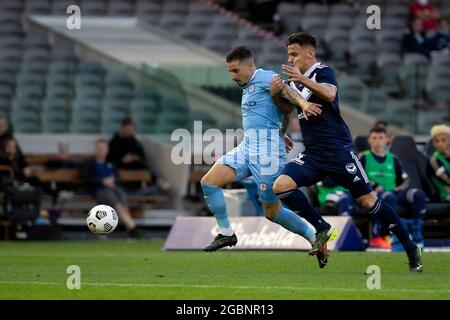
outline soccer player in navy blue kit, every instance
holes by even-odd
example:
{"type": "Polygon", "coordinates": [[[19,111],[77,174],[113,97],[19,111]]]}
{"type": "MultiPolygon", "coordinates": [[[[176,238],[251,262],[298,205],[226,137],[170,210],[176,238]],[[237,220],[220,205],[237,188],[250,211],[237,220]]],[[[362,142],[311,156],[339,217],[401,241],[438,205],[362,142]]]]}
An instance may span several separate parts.
{"type": "Polygon", "coordinates": [[[338,184],[348,189],[359,204],[375,216],[395,234],[402,244],[408,256],[410,271],[421,272],[423,268],[420,249],[410,238],[397,213],[372,190],[369,180],[354,150],[352,137],[349,129],[342,117],[340,112],[338,98],[338,84],[333,70],[317,61],[315,56],[316,40],[310,33],[300,32],[291,35],[288,39],[288,44],[287,48],[289,65],[282,65],[284,73],[289,77],[288,83],[284,83],[280,77],[275,77],[271,83],[270,93],[276,99],[283,99],[291,103],[294,111],[295,102],[302,98],[308,101],[322,106],[322,112],[319,114],[297,109],[305,147],[305,151],[285,166],[273,186],[274,192],[285,205],[309,221],[316,228],[316,241],[309,253],[313,255],[334,236],[335,231],[310,204],[304,194],[298,188],[304,186],[310,186],[329,176],[338,184]]]}

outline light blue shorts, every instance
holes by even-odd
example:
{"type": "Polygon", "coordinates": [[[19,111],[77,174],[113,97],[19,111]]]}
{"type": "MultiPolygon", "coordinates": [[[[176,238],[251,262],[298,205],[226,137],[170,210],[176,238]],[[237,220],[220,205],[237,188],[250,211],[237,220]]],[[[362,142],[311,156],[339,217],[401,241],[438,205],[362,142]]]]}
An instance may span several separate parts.
{"type": "Polygon", "coordinates": [[[271,189],[286,162],[286,153],[281,151],[275,152],[269,156],[263,156],[259,154],[254,154],[252,155],[245,151],[243,142],[229,152],[223,155],[217,162],[218,163],[226,165],[234,169],[236,173],[235,181],[241,180],[251,175],[254,179],[258,186],[258,191],[261,202],[267,204],[276,202],[277,198],[271,189]]]}

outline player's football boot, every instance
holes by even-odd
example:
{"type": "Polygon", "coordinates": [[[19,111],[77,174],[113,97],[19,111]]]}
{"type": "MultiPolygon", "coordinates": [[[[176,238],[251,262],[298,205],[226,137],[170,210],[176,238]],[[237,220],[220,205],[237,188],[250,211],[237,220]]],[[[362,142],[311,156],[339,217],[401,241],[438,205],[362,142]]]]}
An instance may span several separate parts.
{"type": "Polygon", "coordinates": [[[326,266],[328,262],[328,258],[329,254],[328,253],[327,244],[326,244],[320,248],[317,252],[316,256],[318,261],[319,266],[321,269],[325,267],[326,266]]]}
{"type": "Polygon", "coordinates": [[[227,246],[231,247],[236,245],[237,243],[237,238],[235,234],[231,236],[225,236],[221,234],[218,234],[215,238],[208,246],[203,249],[206,252],[216,251],[222,248],[227,246]]]}
{"type": "Polygon", "coordinates": [[[338,235],[337,231],[335,228],[331,227],[329,229],[317,232],[316,235],[316,239],[312,247],[309,251],[309,255],[316,255],[320,248],[329,241],[334,240],[338,235]]]}
{"type": "Polygon", "coordinates": [[[417,246],[413,254],[409,256],[408,254],[409,266],[409,270],[412,272],[422,272],[423,270],[423,266],[421,254],[421,250],[419,246],[417,246]]]}

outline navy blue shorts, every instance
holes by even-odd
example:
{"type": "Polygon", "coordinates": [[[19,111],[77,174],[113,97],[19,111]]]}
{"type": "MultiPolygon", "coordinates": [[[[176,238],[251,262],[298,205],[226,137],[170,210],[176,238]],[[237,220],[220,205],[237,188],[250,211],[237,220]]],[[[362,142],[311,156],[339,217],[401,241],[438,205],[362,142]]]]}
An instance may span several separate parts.
{"type": "Polygon", "coordinates": [[[368,178],[359,160],[354,151],[343,151],[330,157],[317,157],[307,153],[298,156],[285,165],[281,172],[281,175],[286,175],[292,178],[296,183],[298,187],[309,186],[315,184],[328,176],[337,184],[347,188],[355,199],[371,192],[372,188],[368,178]]]}

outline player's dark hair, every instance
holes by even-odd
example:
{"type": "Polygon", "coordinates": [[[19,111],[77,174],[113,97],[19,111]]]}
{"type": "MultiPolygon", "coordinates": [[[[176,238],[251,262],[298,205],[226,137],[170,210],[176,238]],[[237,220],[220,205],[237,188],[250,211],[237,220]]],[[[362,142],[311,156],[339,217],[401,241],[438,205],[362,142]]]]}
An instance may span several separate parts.
{"type": "Polygon", "coordinates": [[[314,36],[309,33],[305,32],[299,32],[297,33],[291,34],[288,39],[288,45],[297,44],[301,46],[311,45],[314,48],[316,48],[316,40],[314,36]]]}
{"type": "Polygon", "coordinates": [[[387,132],[385,128],[384,127],[376,126],[378,127],[373,127],[369,132],[369,136],[373,133],[382,133],[386,134],[387,132]]]}
{"type": "Polygon", "coordinates": [[[250,59],[252,58],[252,54],[250,50],[246,47],[244,46],[240,46],[235,48],[227,54],[226,58],[226,62],[229,63],[236,60],[241,61],[241,60],[250,59]]]}
{"type": "Polygon", "coordinates": [[[122,127],[129,125],[132,125],[133,123],[133,121],[131,117],[127,117],[123,118],[123,119],[121,123],[122,127]]]}

